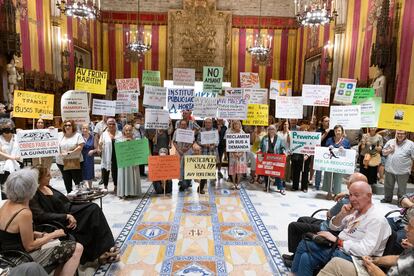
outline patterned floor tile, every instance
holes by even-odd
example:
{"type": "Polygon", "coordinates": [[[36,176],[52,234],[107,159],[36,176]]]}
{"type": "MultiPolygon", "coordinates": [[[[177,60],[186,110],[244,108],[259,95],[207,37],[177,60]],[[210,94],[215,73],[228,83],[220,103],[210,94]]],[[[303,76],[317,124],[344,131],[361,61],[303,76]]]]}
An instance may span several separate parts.
{"type": "Polygon", "coordinates": [[[136,228],[135,232],[131,238],[131,240],[135,240],[138,241],[143,240],[147,240],[158,241],[167,240],[169,236],[171,228],[171,224],[139,224],[136,228]]]}

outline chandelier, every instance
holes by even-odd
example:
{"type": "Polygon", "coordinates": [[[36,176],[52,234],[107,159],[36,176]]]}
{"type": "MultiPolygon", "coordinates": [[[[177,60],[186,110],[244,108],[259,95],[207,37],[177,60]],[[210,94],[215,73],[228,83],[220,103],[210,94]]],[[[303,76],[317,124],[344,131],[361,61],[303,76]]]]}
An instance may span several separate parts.
{"type": "Polygon", "coordinates": [[[253,41],[252,45],[249,46],[246,50],[252,57],[253,58],[253,62],[258,65],[265,66],[269,64],[271,57],[272,36],[268,35],[260,34],[261,28],[261,14],[262,0],[260,0],[259,23],[259,30],[253,41]]]}
{"type": "Polygon", "coordinates": [[[301,25],[306,26],[312,26],[310,27],[316,26],[323,25],[330,22],[337,16],[336,5],[334,0],[330,1],[324,0],[294,0],[295,13],[297,20],[301,25]]]}
{"type": "Polygon", "coordinates": [[[145,32],[140,29],[139,16],[140,18],[139,1],[138,0],[137,27],[137,31],[133,32],[131,31],[126,33],[126,37],[125,56],[130,60],[135,61],[140,60],[150,51],[151,47],[150,43],[152,38],[151,34],[145,34],[145,32]]]}
{"type": "Polygon", "coordinates": [[[56,7],[63,13],[67,16],[72,17],[83,19],[94,19],[99,17],[100,5],[100,0],[75,0],[66,2],[65,0],[57,0],[56,7]]]}

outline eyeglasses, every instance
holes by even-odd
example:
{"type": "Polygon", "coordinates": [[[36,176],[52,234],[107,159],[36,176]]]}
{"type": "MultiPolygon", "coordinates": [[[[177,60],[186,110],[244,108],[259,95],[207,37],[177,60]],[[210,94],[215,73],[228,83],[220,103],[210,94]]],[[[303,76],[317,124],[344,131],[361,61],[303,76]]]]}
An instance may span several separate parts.
{"type": "Polygon", "coordinates": [[[6,129],[1,129],[0,132],[1,135],[3,133],[6,134],[14,133],[14,130],[10,128],[4,128],[6,129]]]}
{"type": "Polygon", "coordinates": [[[71,127],[73,125],[69,124],[65,124],[64,127],[71,127]]]}

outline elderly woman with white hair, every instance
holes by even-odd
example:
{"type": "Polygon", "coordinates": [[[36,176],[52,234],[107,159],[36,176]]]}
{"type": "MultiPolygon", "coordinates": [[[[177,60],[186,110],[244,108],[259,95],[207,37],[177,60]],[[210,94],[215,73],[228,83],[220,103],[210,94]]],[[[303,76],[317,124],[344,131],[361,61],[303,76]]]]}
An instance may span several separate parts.
{"type": "Polygon", "coordinates": [[[5,184],[8,199],[0,209],[0,250],[19,250],[28,252],[32,257],[34,261],[43,266],[48,273],[55,270],[55,275],[74,275],[78,266],[83,250],[83,246],[75,241],[60,241],[57,239],[66,235],[62,229],[49,233],[42,233],[33,231],[32,218],[32,213],[29,208],[29,201],[34,195],[38,186],[38,171],[31,169],[23,169],[10,175],[5,184]]]}
{"type": "Polygon", "coordinates": [[[3,185],[7,179],[10,173],[20,169],[20,164],[17,162],[20,161],[20,153],[18,145],[14,134],[15,132],[15,126],[14,122],[10,119],[6,118],[2,118],[0,121],[0,184],[3,185]]]}

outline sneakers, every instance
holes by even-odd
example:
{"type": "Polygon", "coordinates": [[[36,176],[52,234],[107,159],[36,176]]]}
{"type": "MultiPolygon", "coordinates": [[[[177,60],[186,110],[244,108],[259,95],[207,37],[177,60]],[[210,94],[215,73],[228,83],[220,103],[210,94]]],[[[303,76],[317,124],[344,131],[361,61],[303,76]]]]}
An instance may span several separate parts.
{"type": "Polygon", "coordinates": [[[291,268],[293,262],[294,256],[294,254],[291,255],[287,254],[283,254],[282,257],[285,264],[288,268],[291,268]]]}
{"type": "Polygon", "coordinates": [[[384,198],[385,199],[381,199],[380,202],[383,203],[391,203],[392,201],[393,200],[388,200],[384,198]]]}
{"type": "Polygon", "coordinates": [[[221,179],[223,178],[223,175],[221,171],[219,171],[218,174],[218,178],[221,179]]]}

